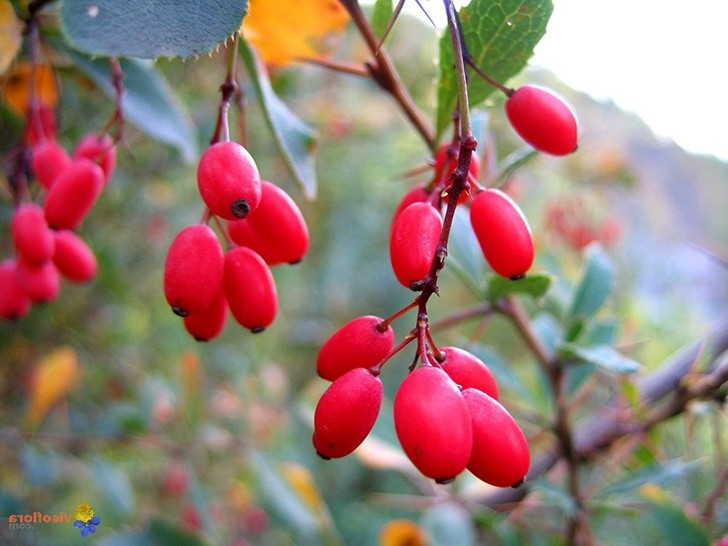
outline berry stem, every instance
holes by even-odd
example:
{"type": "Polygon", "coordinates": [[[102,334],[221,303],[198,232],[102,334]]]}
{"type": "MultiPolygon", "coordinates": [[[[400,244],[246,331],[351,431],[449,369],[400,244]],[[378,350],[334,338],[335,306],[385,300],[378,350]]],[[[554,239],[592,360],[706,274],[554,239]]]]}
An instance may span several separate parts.
{"type": "Polygon", "coordinates": [[[115,111],[101,130],[102,134],[108,133],[113,125],[117,124],[115,132],[112,138],[114,143],[119,142],[123,137],[123,133],[125,121],[122,104],[124,92],[123,79],[124,81],[124,75],[118,58],[114,57],[109,60],[112,77],[112,85],[116,93],[115,102],[115,111]]]}
{"type": "Polygon", "coordinates": [[[417,332],[415,328],[409,332],[397,346],[392,349],[388,355],[377,364],[373,367],[369,368],[370,372],[376,376],[380,374],[381,370],[386,362],[417,338],[417,332]]]}
{"type": "Polygon", "coordinates": [[[237,57],[239,37],[239,33],[237,31],[233,36],[233,44],[228,47],[227,56],[227,64],[226,77],[220,87],[221,97],[216,126],[212,137],[210,141],[211,145],[221,141],[230,141],[230,134],[228,120],[228,113],[231,101],[235,94],[239,89],[237,82],[237,57]]]}

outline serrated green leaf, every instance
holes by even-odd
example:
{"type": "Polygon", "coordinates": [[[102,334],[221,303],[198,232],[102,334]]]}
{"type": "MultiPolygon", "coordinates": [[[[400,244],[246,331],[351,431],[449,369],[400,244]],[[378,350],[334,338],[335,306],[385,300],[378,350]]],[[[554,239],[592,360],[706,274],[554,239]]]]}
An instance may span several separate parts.
{"type": "Polygon", "coordinates": [[[490,275],[487,280],[486,297],[491,300],[495,300],[509,295],[518,294],[527,295],[537,299],[545,295],[551,285],[553,280],[553,276],[543,273],[528,274],[525,278],[513,281],[496,275],[490,275]]]}
{"type": "Polygon", "coordinates": [[[595,314],[606,302],[613,289],[614,283],[614,264],[599,244],[593,244],[586,248],[586,261],[581,278],[574,292],[567,318],[568,321],[587,319],[595,314]]]}
{"type": "Polygon", "coordinates": [[[287,106],[275,93],[272,88],[265,68],[254,51],[245,41],[240,39],[240,51],[257,95],[266,122],[272,133],[276,144],[290,172],[301,186],[306,196],[310,199],[315,198],[317,185],[315,168],[314,153],[316,146],[316,139],[315,132],[290,110],[287,106]]]}
{"type": "Polygon", "coordinates": [[[149,58],[166,57],[188,57],[210,52],[239,29],[248,5],[248,0],[156,0],[152,2],[144,0],[64,0],[60,10],[61,26],[69,42],[80,51],[97,56],[149,58]]]}
{"type": "Polygon", "coordinates": [[[623,355],[614,348],[608,345],[599,345],[586,347],[571,343],[565,343],[560,347],[560,351],[568,358],[575,358],[585,362],[594,364],[604,369],[614,373],[624,374],[636,372],[641,366],[638,362],[623,355]]]}
{"type": "MultiPolygon", "coordinates": [[[[533,54],[533,49],[543,36],[553,9],[551,0],[474,0],[459,11],[465,43],[477,66],[494,80],[504,83],[523,69],[533,54]]],[[[454,59],[449,31],[442,37],[440,45],[440,76],[438,86],[438,102],[436,126],[439,136],[449,123],[457,101],[457,86],[453,67],[454,59]]],[[[471,107],[481,103],[496,89],[469,70],[470,77],[468,87],[471,107]]]]}
{"type": "Polygon", "coordinates": [[[381,37],[385,30],[393,13],[392,0],[376,0],[372,14],[371,23],[372,27],[376,34],[376,35],[381,37]]]}
{"type": "MultiPolygon", "coordinates": [[[[197,154],[197,148],[194,125],[190,117],[163,76],[153,65],[146,62],[132,59],[121,59],[120,65],[124,75],[124,93],[122,97],[122,109],[126,119],[151,137],[176,148],[180,153],[184,161],[189,163],[193,161],[197,154]]],[[[77,67],[96,83],[103,92],[111,98],[115,99],[115,91],[112,85],[111,71],[107,60],[90,58],[76,52],[68,52],[77,67]]]]}

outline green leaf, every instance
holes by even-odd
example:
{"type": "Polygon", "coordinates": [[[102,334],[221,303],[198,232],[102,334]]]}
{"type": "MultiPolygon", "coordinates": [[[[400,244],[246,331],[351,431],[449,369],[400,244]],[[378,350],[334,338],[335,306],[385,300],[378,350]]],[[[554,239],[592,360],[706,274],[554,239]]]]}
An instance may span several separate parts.
{"type": "Polygon", "coordinates": [[[491,300],[496,300],[503,297],[514,294],[521,294],[530,296],[537,299],[545,295],[553,281],[553,276],[543,273],[528,274],[525,278],[514,281],[495,275],[490,275],[487,280],[486,297],[491,300]]]}
{"type": "Polygon", "coordinates": [[[373,10],[371,21],[371,25],[377,36],[381,37],[385,30],[393,13],[392,0],[376,0],[373,10]]]}
{"type": "MultiPolygon", "coordinates": [[[[120,63],[124,76],[124,93],[122,97],[122,108],[125,118],[154,139],[177,148],[185,162],[191,163],[197,155],[197,149],[194,124],[164,77],[149,63],[132,59],[122,59],[120,63]]],[[[77,67],[96,83],[102,91],[112,99],[117,98],[112,84],[112,77],[108,60],[93,59],[77,53],[68,51],[77,67]]]]}
{"type": "Polygon", "coordinates": [[[69,42],[76,48],[88,54],[99,56],[153,58],[162,57],[190,57],[211,51],[239,29],[248,5],[247,0],[156,0],[152,2],[145,0],[64,0],[60,10],[61,26],[69,42]]]}
{"type": "Polygon", "coordinates": [[[614,348],[608,345],[599,345],[586,347],[571,343],[564,343],[560,348],[561,353],[568,358],[575,358],[585,362],[594,364],[604,369],[614,373],[625,374],[636,372],[641,366],[638,362],[623,355],[614,348]]]}
{"type": "MultiPolygon", "coordinates": [[[[465,43],[477,66],[491,78],[502,83],[518,73],[526,66],[528,60],[533,54],[533,49],[543,36],[553,9],[551,0],[474,0],[459,11],[465,43]]],[[[440,76],[438,85],[437,134],[441,134],[450,121],[457,102],[457,88],[451,39],[448,31],[442,38],[440,44],[440,76]]],[[[480,103],[496,90],[469,69],[469,96],[471,107],[480,103]]]]}
{"type": "Polygon", "coordinates": [[[599,491],[596,496],[603,498],[615,495],[623,495],[633,491],[646,484],[658,485],[662,486],[676,480],[684,480],[701,468],[703,462],[698,460],[686,462],[678,460],[667,461],[644,468],[625,477],[599,491]]]}
{"type": "MultiPolygon", "coordinates": [[[[595,314],[605,304],[613,289],[614,283],[614,264],[599,244],[593,244],[586,248],[586,261],[581,278],[575,289],[567,316],[567,320],[572,326],[577,325],[595,314]]],[[[573,335],[568,338],[573,341],[577,336],[573,335]]],[[[580,333],[580,327],[577,332],[580,333]]]]}
{"type": "Polygon", "coordinates": [[[659,543],[665,546],[707,546],[711,544],[707,530],[696,521],[687,517],[684,510],[674,503],[661,502],[645,512],[657,523],[656,527],[662,540],[659,543]]]}
{"type": "Polygon", "coordinates": [[[240,51],[247,67],[250,78],[256,91],[265,120],[271,131],[277,146],[289,170],[297,182],[301,185],[306,196],[312,200],[316,195],[316,178],[314,158],[314,152],[316,145],[315,132],[291,111],[286,105],[275,93],[272,88],[265,68],[254,51],[245,41],[240,39],[240,51]]]}

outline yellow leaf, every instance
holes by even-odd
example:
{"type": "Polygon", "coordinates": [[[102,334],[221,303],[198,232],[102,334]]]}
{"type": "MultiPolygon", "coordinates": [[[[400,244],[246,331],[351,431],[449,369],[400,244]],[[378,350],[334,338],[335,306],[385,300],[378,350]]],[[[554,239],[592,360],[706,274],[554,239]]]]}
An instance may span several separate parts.
{"type": "Polygon", "coordinates": [[[0,0],[0,75],[6,72],[19,51],[22,41],[22,35],[23,25],[17,17],[13,8],[9,0],[0,0]]]}
{"type": "Polygon", "coordinates": [[[24,116],[27,112],[30,99],[31,80],[35,78],[34,95],[35,102],[53,109],[57,105],[58,97],[55,76],[52,67],[45,65],[37,65],[34,73],[29,62],[19,62],[3,82],[2,89],[7,104],[18,113],[24,116]]]}
{"type": "Polygon", "coordinates": [[[249,12],[243,21],[242,31],[247,40],[256,47],[266,64],[282,66],[301,58],[319,58],[325,55],[331,48],[332,39],[342,32],[348,20],[348,14],[337,0],[277,0],[273,2],[269,0],[250,0],[249,5],[249,12]]]}
{"type": "Polygon", "coordinates": [[[384,525],[380,531],[379,540],[380,546],[425,546],[427,542],[426,536],[416,523],[405,519],[397,519],[389,522],[384,525]]]}
{"type": "Polygon", "coordinates": [[[287,463],[282,466],[282,471],[286,479],[299,496],[309,508],[311,508],[315,513],[320,514],[325,510],[326,506],[320,495],[310,472],[304,467],[300,465],[292,463],[287,463]]]}
{"type": "Polygon", "coordinates": [[[28,409],[27,422],[30,427],[35,428],[43,419],[52,406],[56,404],[66,396],[77,382],[79,375],[79,370],[76,352],[70,347],[65,346],[56,349],[42,358],[36,367],[31,382],[30,403],[28,409]]]}

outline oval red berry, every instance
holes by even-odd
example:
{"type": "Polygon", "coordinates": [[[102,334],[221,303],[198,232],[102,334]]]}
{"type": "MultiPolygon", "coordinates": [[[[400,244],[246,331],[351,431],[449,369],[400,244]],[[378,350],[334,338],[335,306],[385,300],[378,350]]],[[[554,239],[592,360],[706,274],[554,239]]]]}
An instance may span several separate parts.
{"type": "Polygon", "coordinates": [[[237,247],[225,253],[224,280],[224,288],[227,301],[233,316],[239,324],[255,333],[261,332],[274,321],[277,311],[277,294],[275,282],[270,269],[261,256],[251,249],[244,247],[237,247]]]}
{"type": "Polygon", "coordinates": [[[504,277],[514,279],[522,278],[531,266],[534,258],[534,247],[530,228],[526,219],[519,207],[509,196],[497,189],[488,189],[477,194],[471,203],[470,218],[472,226],[485,258],[495,273],[504,277]]]}
{"type": "Polygon", "coordinates": [[[0,291],[0,318],[7,320],[14,320],[22,318],[26,316],[30,310],[32,302],[30,298],[23,289],[17,276],[16,259],[9,258],[0,262],[0,285],[2,288],[0,291]]]}
{"type": "Polygon", "coordinates": [[[198,189],[203,200],[212,213],[227,220],[238,220],[244,218],[258,207],[261,197],[261,182],[257,166],[252,156],[242,145],[231,141],[214,143],[203,154],[199,163],[197,173],[198,189]]]}
{"type": "Polygon", "coordinates": [[[314,417],[314,431],[312,439],[313,445],[319,455],[328,459],[346,456],[355,450],[365,439],[375,424],[380,408],[383,396],[383,387],[380,379],[364,368],[355,368],[336,379],[322,395],[316,407],[314,417]]]}
{"type": "Polygon", "coordinates": [[[54,251],[54,237],[45,218],[43,209],[35,203],[26,203],[17,207],[13,212],[11,223],[11,233],[15,249],[24,261],[35,264],[40,264],[50,259],[54,251]]]}
{"type": "Polygon", "coordinates": [[[71,163],[71,158],[63,147],[57,141],[44,141],[33,146],[31,153],[31,167],[36,178],[46,189],[50,188],[57,178],[71,163]]]}
{"type": "Polygon", "coordinates": [[[472,418],[473,442],[472,452],[467,467],[475,476],[489,484],[500,487],[510,487],[522,482],[528,471],[530,464],[530,455],[527,441],[521,429],[507,410],[497,400],[476,389],[464,389],[463,394],[472,418]]]}
{"type": "Polygon", "coordinates": [[[164,273],[164,290],[167,301],[175,313],[180,316],[203,312],[211,306],[221,287],[223,280],[224,260],[223,251],[215,233],[208,225],[197,224],[184,228],[172,241],[167,254],[164,273]]]}
{"type": "Polygon", "coordinates": [[[113,175],[116,164],[116,147],[112,138],[107,134],[102,135],[92,134],[87,134],[78,144],[73,155],[74,159],[79,158],[85,158],[99,165],[104,173],[104,181],[107,183],[113,175]]]}
{"type": "Polygon", "coordinates": [[[401,212],[394,222],[390,239],[390,259],[396,278],[404,286],[410,289],[412,284],[424,278],[429,272],[440,239],[443,223],[440,213],[428,203],[419,202],[410,205],[401,212]]]}
{"type": "Polygon", "coordinates": [[[441,352],[445,354],[445,359],[441,364],[442,369],[463,389],[470,388],[475,388],[487,394],[497,400],[499,393],[496,381],[492,373],[485,363],[473,354],[457,347],[442,347],[441,352]]]}
{"type": "Polygon", "coordinates": [[[224,326],[226,319],[228,307],[224,291],[221,284],[218,294],[209,308],[201,312],[187,315],[183,319],[184,326],[187,331],[195,340],[203,342],[214,338],[221,332],[224,326]]]}
{"type": "Polygon", "coordinates": [[[538,150],[555,155],[564,155],[574,152],[577,146],[578,132],[576,117],[566,102],[552,92],[538,86],[526,85],[515,90],[505,103],[506,114],[513,128],[525,141],[538,150]]]}
{"type": "Polygon", "coordinates": [[[47,194],[44,206],[45,216],[49,226],[55,229],[76,229],[90,211],[97,200],[103,188],[104,182],[104,174],[101,168],[90,160],[83,158],[79,158],[72,161],[70,165],[56,178],[47,194]]]}
{"type": "Polygon", "coordinates": [[[353,319],[341,327],[328,338],[319,351],[317,358],[317,370],[320,377],[333,381],[347,372],[355,368],[368,368],[377,364],[390,353],[394,345],[394,331],[389,325],[382,331],[380,327],[383,319],[376,316],[367,315],[353,319]]]}
{"type": "Polygon", "coordinates": [[[431,366],[421,366],[409,374],[400,385],[394,398],[393,407],[395,431],[404,451],[414,464],[424,475],[443,483],[451,481],[464,470],[470,457],[472,446],[472,427],[467,405],[458,387],[442,369],[431,366]]]}
{"type": "Polygon", "coordinates": [[[237,245],[245,246],[257,252],[270,266],[285,263],[296,263],[302,260],[309,247],[309,232],[303,215],[293,199],[282,189],[267,181],[261,181],[261,199],[258,208],[250,213],[244,220],[233,221],[228,224],[230,236],[237,245]]]}
{"type": "Polygon", "coordinates": [[[95,277],[98,267],[97,260],[91,248],[86,244],[84,240],[73,232],[67,230],[55,231],[55,251],[53,255],[53,262],[64,277],[73,282],[87,282],[95,277]]]}
{"type": "Polygon", "coordinates": [[[58,296],[60,289],[60,274],[58,270],[51,261],[47,261],[42,264],[31,264],[21,259],[16,262],[16,270],[17,278],[23,290],[30,298],[34,303],[45,303],[53,300],[58,296]]]}

